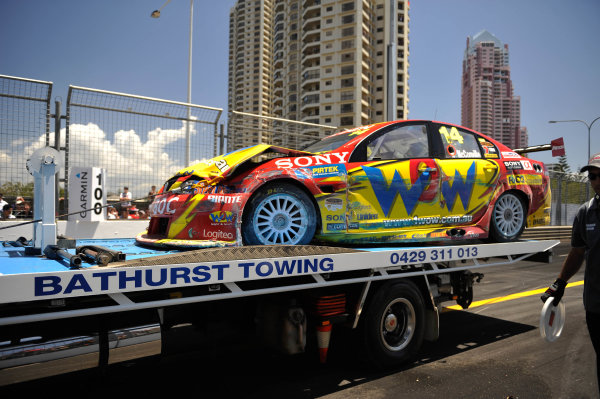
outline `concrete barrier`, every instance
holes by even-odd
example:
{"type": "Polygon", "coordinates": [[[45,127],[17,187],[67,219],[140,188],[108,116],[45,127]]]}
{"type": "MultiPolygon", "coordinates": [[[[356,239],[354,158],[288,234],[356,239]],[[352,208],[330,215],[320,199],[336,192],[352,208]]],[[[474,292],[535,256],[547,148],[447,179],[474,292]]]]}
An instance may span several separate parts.
{"type": "Polygon", "coordinates": [[[527,228],[522,235],[521,238],[526,239],[551,239],[570,240],[572,227],[570,226],[545,226],[541,227],[527,228]]]}

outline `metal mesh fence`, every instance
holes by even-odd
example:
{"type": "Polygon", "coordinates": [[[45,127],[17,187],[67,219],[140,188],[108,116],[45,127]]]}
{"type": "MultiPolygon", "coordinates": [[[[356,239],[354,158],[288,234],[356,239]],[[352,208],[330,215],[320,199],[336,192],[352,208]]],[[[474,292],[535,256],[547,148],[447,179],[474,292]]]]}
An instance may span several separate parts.
{"type": "MultiPolygon", "coordinates": [[[[69,167],[103,167],[107,173],[106,186],[109,202],[117,200],[123,186],[128,186],[135,199],[145,197],[152,185],[159,186],[176,171],[186,166],[214,156],[225,151],[218,138],[217,126],[222,110],[215,108],[71,86],[68,97],[65,133],[60,135],[61,148],[65,149],[64,171],[60,171],[66,180],[64,188],[68,187],[69,167]],[[186,162],[187,144],[187,124],[189,120],[189,162],[186,162]]],[[[45,146],[56,146],[54,132],[50,131],[50,101],[53,83],[0,75],[0,191],[7,202],[14,204],[19,196],[29,203],[33,204],[33,177],[26,171],[26,160],[36,150],[45,146]]],[[[336,127],[243,113],[233,111],[228,118],[228,147],[229,151],[260,143],[271,144],[300,150],[314,140],[337,132],[336,127]]],[[[550,171],[552,198],[552,225],[571,225],[577,210],[591,195],[587,178],[583,175],[550,171]]],[[[27,215],[18,208],[15,212],[19,218],[27,215]]],[[[60,212],[68,211],[61,206],[60,212]]]]}
{"type": "Polygon", "coordinates": [[[67,120],[65,140],[67,151],[65,159],[65,177],[68,188],[69,169],[73,167],[98,167],[106,170],[106,187],[109,202],[116,200],[124,186],[128,186],[133,198],[144,198],[153,186],[160,187],[164,181],[180,169],[216,155],[217,126],[222,110],[215,108],[79,87],[70,86],[67,104],[67,120]]]}
{"type": "Polygon", "coordinates": [[[229,150],[234,150],[257,144],[270,144],[293,149],[301,149],[314,141],[329,135],[337,131],[338,127],[303,122],[232,111],[228,117],[228,144],[229,150]]]}
{"type": "Polygon", "coordinates": [[[552,215],[551,224],[556,225],[571,226],[575,216],[579,207],[593,195],[589,188],[590,185],[586,176],[582,174],[563,173],[556,171],[550,171],[550,175],[552,195],[552,215]]]}
{"type": "MultiPolygon", "coordinates": [[[[22,197],[28,204],[32,204],[33,190],[33,177],[26,171],[26,160],[36,150],[45,146],[54,144],[49,132],[50,120],[50,100],[52,89],[52,83],[3,75],[0,75],[0,191],[3,195],[6,202],[16,204],[18,197],[22,197]]],[[[25,205],[19,201],[15,207],[14,214],[18,217],[26,217],[28,213],[21,208],[25,205]]]]}

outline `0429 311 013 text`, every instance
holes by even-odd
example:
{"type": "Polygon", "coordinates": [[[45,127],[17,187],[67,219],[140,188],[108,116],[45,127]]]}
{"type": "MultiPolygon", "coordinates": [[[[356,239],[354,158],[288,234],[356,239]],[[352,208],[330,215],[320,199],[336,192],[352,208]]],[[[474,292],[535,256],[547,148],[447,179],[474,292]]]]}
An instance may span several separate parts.
{"type": "Polygon", "coordinates": [[[454,247],[434,249],[405,251],[391,253],[390,257],[390,261],[393,265],[402,264],[424,263],[466,259],[479,256],[479,250],[477,246],[463,246],[459,247],[454,247]]]}

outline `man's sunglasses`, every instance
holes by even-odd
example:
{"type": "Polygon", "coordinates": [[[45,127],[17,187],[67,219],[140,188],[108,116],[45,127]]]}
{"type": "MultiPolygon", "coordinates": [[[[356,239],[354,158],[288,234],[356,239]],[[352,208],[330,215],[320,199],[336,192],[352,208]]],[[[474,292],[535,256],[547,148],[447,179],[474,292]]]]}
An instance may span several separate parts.
{"type": "Polygon", "coordinates": [[[594,173],[588,172],[588,179],[590,180],[594,180],[599,177],[600,177],[600,173],[594,173]]]}

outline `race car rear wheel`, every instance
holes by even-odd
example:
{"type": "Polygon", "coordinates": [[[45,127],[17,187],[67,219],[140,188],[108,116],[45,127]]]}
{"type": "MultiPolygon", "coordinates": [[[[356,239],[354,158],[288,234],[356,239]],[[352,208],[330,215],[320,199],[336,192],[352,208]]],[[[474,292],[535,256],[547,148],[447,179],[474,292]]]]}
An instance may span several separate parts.
{"type": "Polygon", "coordinates": [[[510,192],[506,192],[499,197],[494,206],[492,215],[492,219],[490,223],[490,238],[496,242],[508,242],[517,239],[524,230],[526,223],[526,209],[520,198],[515,194],[510,192]]]}
{"type": "Polygon", "coordinates": [[[316,211],[308,195],[298,188],[289,184],[282,184],[277,186],[272,185],[261,190],[251,199],[247,208],[244,212],[245,216],[242,226],[242,232],[244,243],[248,245],[301,245],[308,244],[312,239],[316,230],[316,211]]]}

